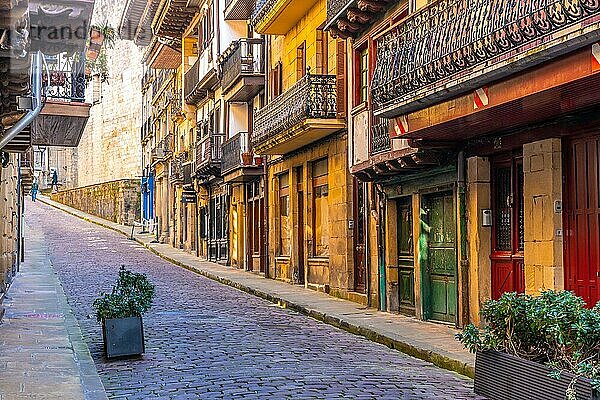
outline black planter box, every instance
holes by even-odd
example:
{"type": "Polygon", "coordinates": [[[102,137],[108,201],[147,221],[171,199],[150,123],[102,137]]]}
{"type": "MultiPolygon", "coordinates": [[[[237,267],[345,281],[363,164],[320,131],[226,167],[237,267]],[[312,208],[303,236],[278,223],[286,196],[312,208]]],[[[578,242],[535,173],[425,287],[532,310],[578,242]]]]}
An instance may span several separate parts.
{"type": "MultiPolygon", "coordinates": [[[[511,355],[495,351],[488,351],[476,353],[474,390],[476,394],[484,396],[491,400],[564,400],[567,389],[574,375],[567,373],[562,373],[560,381],[549,376],[551,369],[545,365],[527,360],[511,355]]],[[[575,386],[578,400],[600,400],[597,393],[593,391],[591,384],[587,379],[579,378],[575,386]]]]}
{"type": "Polygon", "coordinates": [[[131,356],[144,354],[145,350],[142,317],[128,317],[130,318],[112,319],[103,320],[103,335],[105,355],[109,358],[131,356]]]}

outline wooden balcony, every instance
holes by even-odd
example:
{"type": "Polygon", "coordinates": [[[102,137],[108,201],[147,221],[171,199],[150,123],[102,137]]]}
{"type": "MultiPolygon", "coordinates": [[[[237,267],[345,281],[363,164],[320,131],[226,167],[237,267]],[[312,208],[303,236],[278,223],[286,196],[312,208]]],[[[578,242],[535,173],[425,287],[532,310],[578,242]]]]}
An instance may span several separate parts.
{"type": "Polygon", "coordinates": [[[211,91],[218,81],[217,71],[213,65],[212,54],[212,45],[210,45],[197,60],[191,68],[184,74],[184,98],[186,103],[192,105],[196,105],[206,99],[211,95],[211,91]]]}
{"type": "Polygon", "coordinates": [[[201,177],[207,178],[213,176],[221,176],[221,162],[223,153],[222,148],[224,140],[224,134],[215,134],[209,131],[209,132],[205,134],[196,145],[196,174],[201,177]]]}
{"type": "Polygon", "coordinates": [[[265,87],[265,73],[264,42],[262,38],[252,39],[244,38],[232,43],[219,58],[219,66],[223,91],[226,101],[235,102],[247,102],[257,95],[265,87]]]}
{"type": "Polygon", "coordinates": [[[389,118],[407,114],[475,90],[586,46],[598,40],[600,3],[583,1],[574,3],[566,0],[537,0],[513,3],[508,0],[483,0],[474,7],[472,3],[459,0],[433,2],[408,17],[377,38],[377,59],[372,84],[372,92],[376,113],[389,118]]]}
{"type": "Polygon", "coordinates": [[[251,22],[256,32],[262,34],[281,35],[285,34],[304,17],[307,13],[317,2],[317,0],[258,0],[254,11],[252,15],[251,22]]]}
{"type": "Polygon", "coordinates": [[[225,20],[248,20],[251,16],[256,4],[256,0],[226,0],[225,4],[225,8],[224,15],[225,20]]]}
{"type": "Polygon", "coordinates": [[[245,182],[255,178],[263,174],[262,162],[262,158],[254,156],[250,146],[250,134],[247,132],[241,132],[232,137],[223,144],[223,151],[221,172],[225,182],[245,182]]]}
{"type": "Polygon", "coordinates": [[[252,143],[258,154],[269,155],[278,155],[285,154],[314,142],[346,127],[345,120],[337,118],[336,101],[336,77],[332,75],[315,75],[307,74],[287,91],[256,112],[254,116],[254,131],[252,137],[252,143]]]}

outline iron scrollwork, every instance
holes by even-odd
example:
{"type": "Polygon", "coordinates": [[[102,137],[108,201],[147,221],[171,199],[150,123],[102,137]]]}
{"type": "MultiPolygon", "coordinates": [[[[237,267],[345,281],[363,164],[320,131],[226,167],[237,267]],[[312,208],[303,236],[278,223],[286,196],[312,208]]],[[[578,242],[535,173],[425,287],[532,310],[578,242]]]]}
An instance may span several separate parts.
{"type": "Polygon", "coordinates": [[[253,143],[261,143],[292,128],[307,119],[327,119],[336,118],[337,112],[336,79],[335,75],[315,75],[308,73],[287,91],[272,101],[266,106],[255,112],[254,121],[254,129],[252,137],[253,143]]]}
{"type": "Polygon", "coordinates": [[[45,67],[43,77],[43,84],[47,98],[75,102],[85,102],[85,97],[86,80],[85,73],[85,55],[76,53],[71,55],[64,53],[51,56],[45,56],[45,67]]]}
{"type": "Polygon", "coordinates": [[[600,11],[600,0],[440,0],[409,16],[404,22],[377,40],[377,63],[372,82],[373,98],[377,109],[406,102],[406,98],[413,92],[423,87],[446,79],[457,73],[534,41],[538,40],[600,11]]]}

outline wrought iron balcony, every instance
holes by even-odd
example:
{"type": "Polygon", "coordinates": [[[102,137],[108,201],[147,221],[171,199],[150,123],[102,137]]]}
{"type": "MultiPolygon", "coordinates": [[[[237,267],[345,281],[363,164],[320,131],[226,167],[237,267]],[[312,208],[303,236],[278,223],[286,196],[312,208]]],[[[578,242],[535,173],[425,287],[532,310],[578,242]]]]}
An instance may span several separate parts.
{"type": "Polygon", "coordinates": [[[240,102],[247,102],[259,93],[265,85],[264,40],[259,38],[254,39],[250,38],[243,38],[232,43],[219,58],[219,67],[222,78],[221,81],[224,93],[227,101],[240,102]]]}
{"type": "Polygon", "coordinates": [[[258,176],[263,172],[261,167],[262,162],[262,158],[254,156],[253,152],[250,145],[250,134],[247,132],[241,132],[232,137],[223,144],[222,173],[226,182],[243,182],[253,177],[258,176]]]}
{"type": "Polygon", "coordinates": [[[569,0],[534,0],[519,2],[507,0],[482,0],[475,2],[467,2],[460,0],[438,0],[415,13],[377,39],[377,60],[372,83],[372,92],[377,114],[391,117],[409,113],[427,106],[476,89],[488,83],[505,77],[584,46],[597,39],[590,39],[589,34],[597,35],[600,3],[592,0],[573,2],[569,0]]]}
{"type": "Polygon", "coordinates": [[[251,23],[257,33],[263,34],[280,35],[285,34],[304,17],[311,8],[316,4],[318,0],[257,0],[256,7],[252,14],[251,23]]]}
{"type": "Polygon", "coordinates": [[[166,138],[161,139],[157,145],[152,150],[151,156],[153,162],[161,161],[171,155],[173,151],[172,140],[173,136],[170,134],[165,137],[166,138]]]}
{"type": "Polygon", "coordinates": [[[48,69],[43,73],[43,86],[47,97],[53,100],[84,103],[85,97],[86,78],[85,75],[85,55],[81,54],[69,55],[65,53],[52,56],[45,56],[45,65],[48,69]]]}
{"type": "Polygon", "coordinates": [[[206,177],[209,176],[219,176],[221,173],[221,161],[223,153],[222,147],[224,142],[224,134],[215,134],[209,131],[208,133],[204,135],[196,145],[196,171],[198,175],[206,177]]]}
{"type": "MultiPolygon", "coordinates": [[[[184,151],[174,156],[171,165],[171,181],[177,182],[180,181],[184,181],[186,177],[185,175],[186,171],[186,165],[189,165],[190,161],[189,152],[184,151]]],[[[191,175],[190,178],[191,181],[191,175]]]]}
{"type": "Polygon", "coordinates": [[[252,135],[252,141],[254,148],[260,154],[284,154],[315,141],[345,127],[345,121],[337,119],[337,111],[336,76],[330,75],[317,75],[307,74],[288,90],[261,109],[255,112],[254,119],[254,131],[252,135]]]}
{"type": "Polygon", "coordinates": [[[225,20],[248,20],[251,16],[256,4],[256,0],[226,0],[225,4],[225,8],[224,15],[225,20]]]}
{"type": "Polygon", "coordinates": [[[165,86],[166,82],[170,80],[174,75],[174,71],[167,69],[163,69],[159,70],[152,70],[153,77],[151,79],[153,92],[152,93],[153,97],[161,94],[161,89],[165,86]]]}

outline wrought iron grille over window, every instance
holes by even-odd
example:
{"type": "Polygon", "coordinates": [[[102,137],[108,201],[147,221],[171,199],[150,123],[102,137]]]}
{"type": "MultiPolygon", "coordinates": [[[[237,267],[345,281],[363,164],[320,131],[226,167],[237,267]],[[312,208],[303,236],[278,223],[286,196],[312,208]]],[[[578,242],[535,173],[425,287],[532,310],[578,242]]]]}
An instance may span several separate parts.
{"type": "Polygon", "coordinates": [[[43,84],[45,91],[45,95],[49,98],[55,100],[61,100],[75,102],[85,102],[85,96],[86,79],[85,74],[85,54],[79,54],[69,55],[65,53],[52,56],[44,56],[46,65],[48,70],[44,69],[43,80],[43,84]]]}
{"type": "Polygon", "coordinates": [[[308,119],[336,119],[336,75],[313,75],[308,73],[287,91],[273,100],[266,106],[256,112],[254,118],[254,131],[252,137],[253,143],[260,143],[287,130],[308,119]]]}
{"type": "Polygon", "coordinates": [[[373,97],[377,108],[404,103],[407,95],[426,85],[440,81],[464,70],[531,42],[552,34],[599,12],[600,4],[597,0],[525,0],[521,1],[511,0],[442,0],[425,7],[377,40],[377,64],[372,81],[373,97]]]}

